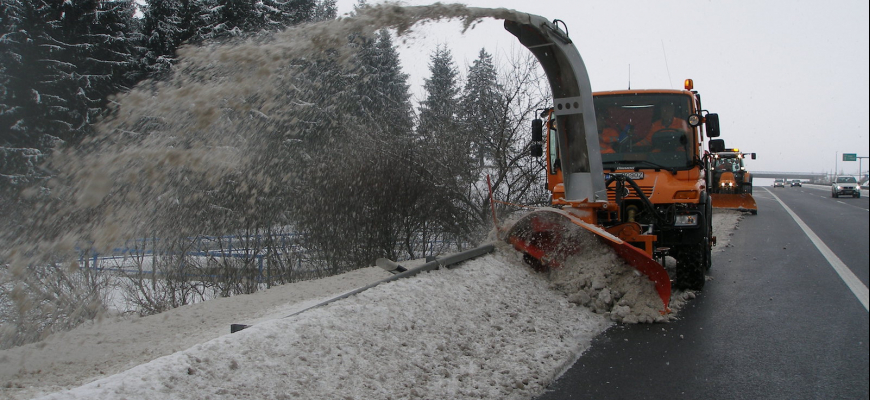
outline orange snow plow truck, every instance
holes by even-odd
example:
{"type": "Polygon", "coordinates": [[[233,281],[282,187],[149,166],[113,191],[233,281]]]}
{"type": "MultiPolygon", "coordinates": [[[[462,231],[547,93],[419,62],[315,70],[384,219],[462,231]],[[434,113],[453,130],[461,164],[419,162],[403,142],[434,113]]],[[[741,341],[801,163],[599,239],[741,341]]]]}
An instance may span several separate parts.
{"type": "Polygon", "coordinates": [[[557,26],[558,20],[550,22],[539,16],[521,14],[505,21],[505,28],[535,55],[547,75],[554,101],[553,107],[532,122],[532,155],[541,156],[546,151],[548,187],[552,195],[552,206],[531,211],[507,230],[506,240],[523,253],[526,261],[537,269],[558,268],[580,249],[583,235],[592,235],[612,247],[619,256],[653,282],[666,310],[671,296],[671,278],[663,265],[666,255],[676,259],[674,283],[677,288],[698,289],[704,287],[706,271],[709,267],[713,242],[709,191],[710,157],[703,149],[703,125],[709,138],[719,136],[718,116],[702,109],[699,94],[692,90],[692,80],[686,80],[685,90],[633,90],[593,93],[584,63],[568,34],[557,26]]]}

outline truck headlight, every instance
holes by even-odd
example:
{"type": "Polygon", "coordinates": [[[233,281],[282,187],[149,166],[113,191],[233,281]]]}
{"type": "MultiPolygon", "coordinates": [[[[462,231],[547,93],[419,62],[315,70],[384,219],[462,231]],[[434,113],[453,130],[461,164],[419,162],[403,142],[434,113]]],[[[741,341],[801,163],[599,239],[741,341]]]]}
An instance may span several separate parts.
{"type": "Polygon", "coordinates": [[[675,220],[675,226],[697,226],[698,222],[698,216],[695,214],[683,214],[679,215],[676,215],[675,220]]]}

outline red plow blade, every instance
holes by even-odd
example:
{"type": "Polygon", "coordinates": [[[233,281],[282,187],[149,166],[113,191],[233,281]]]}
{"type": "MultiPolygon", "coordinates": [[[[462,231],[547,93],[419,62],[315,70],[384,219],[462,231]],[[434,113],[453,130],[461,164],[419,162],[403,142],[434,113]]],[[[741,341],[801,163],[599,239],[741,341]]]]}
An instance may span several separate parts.
{"type": "Polygon", "coordinates": [[[544,270],[548,268],[560,268],[567,259],[581,250],[586,232],[590,232],[601,241],[613,248],[616,254],[631,266],[651,280],[664,306],[664,312],[667,312],[671,293],[670,278],[663,266],[648,256],[645,252],[598,227],[592,225],[565,211],[556,209],[546,209],[533,212],[519,220],[508,232],[506,240],[518,250],[526,255],[526,260],[537,270],[544,270]]]}

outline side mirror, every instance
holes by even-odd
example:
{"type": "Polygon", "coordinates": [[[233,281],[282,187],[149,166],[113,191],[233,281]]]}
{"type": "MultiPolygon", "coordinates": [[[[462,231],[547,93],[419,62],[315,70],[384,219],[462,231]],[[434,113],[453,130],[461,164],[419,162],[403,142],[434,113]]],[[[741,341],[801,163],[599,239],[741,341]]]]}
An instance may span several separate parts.
{"type": "Polygon", "coordinates": [[[751,153],[751,159],[755,160],[756,158],[756,153],[751,153]]]}
{"type": "Polygon", "coordinates": [[[530,152],[532,157],[541,157],[543,154],[543,120],[539,119],[533,119],[532,122],[532,142],[530,148],[530,152]]]}
{"type": "Polygon", "coordinates": [[[723,139],[714,139],[709,141],[709,151],[712,153],[717,153],[725,151],[725,144],[723,139]]]}
{"type": "Polygon", "coordinates": [[[705,118],[705,124],[706,128],[707,136],[711,138],[720,136],[720,132],[718,114],[712,113],[708,113],[705,118]]]}

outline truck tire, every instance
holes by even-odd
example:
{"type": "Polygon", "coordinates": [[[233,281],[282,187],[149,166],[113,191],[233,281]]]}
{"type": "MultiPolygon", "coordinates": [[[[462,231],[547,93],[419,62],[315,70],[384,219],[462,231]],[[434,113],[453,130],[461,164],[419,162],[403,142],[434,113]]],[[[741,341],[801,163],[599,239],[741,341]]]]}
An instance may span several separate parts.
{"type": "Polygon", "coordinates": [[[676,273],[674,285],[678,290],[700,290],[704,287],[705,281],[705,268],[704,261],[702,256],[705,252],[703,244],[697,244],[683,249],[676,256],[676,273]]]}
{"type": "Polygon", "coordinates": [[[712,266],[712,244],[713,232],[712,217],[713,215],[712,202],[708,199],[705,209],[705,215],[704,217],[706,225],[706,236],[701,240],[704,250],[702,253],[705,271],[709,271],[712,266]]]}
{"type": "Polygon", "coordinates": [[[703,213],[699,222],[700,227],[690,241],[680,246],[673,256],[676,260],[675,286],[682,290],[701,290],[705,283],[705,273],[712,267],[712,250],[711,246],[712,230],[712,203],[709,198],[703,199],[703,213]]]}

